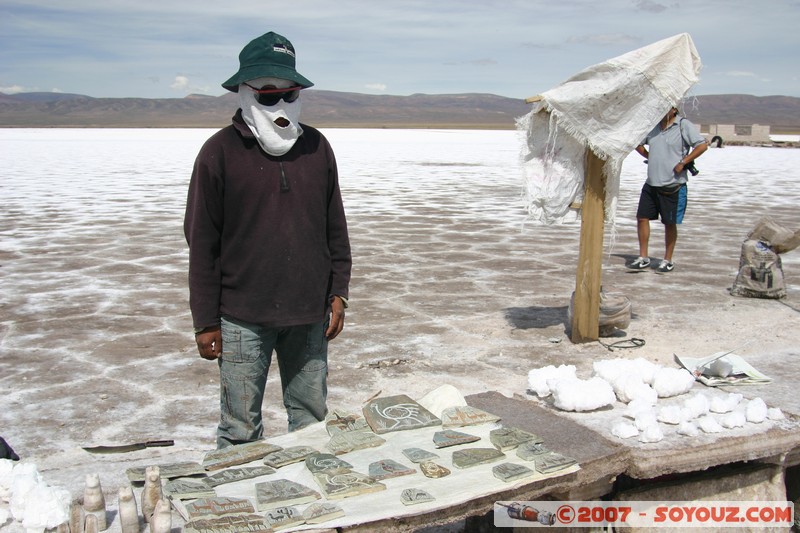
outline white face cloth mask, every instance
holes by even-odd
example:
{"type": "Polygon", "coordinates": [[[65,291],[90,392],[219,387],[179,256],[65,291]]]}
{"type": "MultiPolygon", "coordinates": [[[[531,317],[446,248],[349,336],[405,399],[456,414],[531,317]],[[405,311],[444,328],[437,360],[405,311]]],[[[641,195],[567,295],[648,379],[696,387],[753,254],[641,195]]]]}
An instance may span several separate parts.
{"type": "MultiPolygon", "coordinates": [[[[290,103],[281,100],[273,106],[265,106],[258,103],[256,99],[256,93],[245,84],[240,84],[238,93],[243,118],[263,150],[272,156],[281,156],[287,153],[293,146],[303,131],[299,123],[299,119],[301,107],[299,98],[290,103]],[[282,118],[290,123],[283,128],[275,122],[282,118]]],[[[277,88],[287,88],[293,85],[291,81],[283,79],[266,77],[248,81],[249,85],[259,88],[268,85],[273,85],[277,88]]]]}

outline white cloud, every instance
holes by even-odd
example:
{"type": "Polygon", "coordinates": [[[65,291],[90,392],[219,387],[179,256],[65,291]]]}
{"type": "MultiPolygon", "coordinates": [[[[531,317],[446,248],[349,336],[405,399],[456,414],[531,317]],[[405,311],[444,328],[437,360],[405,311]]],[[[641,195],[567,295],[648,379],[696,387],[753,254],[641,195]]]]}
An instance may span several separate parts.
{"type": "Polygon", "coordinates": [[[366,89],[375,91],[384,92],[388,89],[386,84],[378,83],[372,83],[370,84],[366,84],[365,87],[366,89]]]}
{"type": "Polygon", "coordinates": [[[174,91],[186,94],[211,94],[210,86],[201,84],[191,80],[188,76],[182,75],[176,75],[169,87],[174,91]]]}
{"type": "Polygon", "coordinates": [[[7,94],[15,94],[23,92],[27,92],[26,88],[22,86],[18,85],[11,85],[13,86],[4,87],[0,87],[0,92],[7,94]]]}
{"type": "Polygon", "coordinates": [[[15,94],[29,92],[42,92],[63,93],[64,91],[60,89],[55,87],[47,91],[43,91],[37,87],[27,87],[17,84],[9,86],[0,86],[0,92],[7,94],[15,94]]]}
{"type": "Polygon", "coordinates": [[[174,90],[183,91],[188,90],[189,86],[189,79],[185,76],[178,75],[180,76],[176,76],[173,82],[169,87],[174,90]]]}

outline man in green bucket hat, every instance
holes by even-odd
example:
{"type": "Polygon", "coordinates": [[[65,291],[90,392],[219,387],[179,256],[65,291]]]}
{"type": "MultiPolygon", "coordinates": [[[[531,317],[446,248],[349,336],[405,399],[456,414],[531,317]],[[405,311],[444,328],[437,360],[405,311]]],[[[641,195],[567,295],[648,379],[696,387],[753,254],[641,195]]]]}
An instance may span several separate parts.
{"type": "Polygon", "coordinates": [[[189,276],[190,302],[199,356],[219,362],[221,419],[217,431],[217,448],[258,440],[263,437],[261,409],[273,350],[277,357],[289,432],[324,419],[327,412],[327,346],[343,330],[351,270],[351,251],[334,154],[327,140],[318,130],[299,122],[301,91],[314,84],[296,71],[296,50],[286,37],[270,32],[251,41],[240,51],[238,71],[221,85],[239,96],[239,107],[230,124],[208,139],[197,155],[189,187],[184,226],[189,249],[189,276]]]}

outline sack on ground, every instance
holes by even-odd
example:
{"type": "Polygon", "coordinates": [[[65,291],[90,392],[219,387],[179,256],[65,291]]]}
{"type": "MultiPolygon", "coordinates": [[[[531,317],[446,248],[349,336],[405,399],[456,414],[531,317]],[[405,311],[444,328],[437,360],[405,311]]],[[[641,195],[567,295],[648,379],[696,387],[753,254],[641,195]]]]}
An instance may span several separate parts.
{"type": "Polygon", "coordinates": [[[761,219],[747,237],[747,239],[761,241],[767,244],[768,247],[777,254],[782,254],[792,250],[800,246],[800,230],[796,231],[792,231],[768,217],[761,219]]]}
{"type": "Polygon", "coordinates": [[[773,299],[780,299],[786,297],[786,291],[782,266],[780,256],[771,248],[769,243],[761,240],[747,239],[742,246],[738,275],[731,289],[731,294],[737,296],[773,299]]]}

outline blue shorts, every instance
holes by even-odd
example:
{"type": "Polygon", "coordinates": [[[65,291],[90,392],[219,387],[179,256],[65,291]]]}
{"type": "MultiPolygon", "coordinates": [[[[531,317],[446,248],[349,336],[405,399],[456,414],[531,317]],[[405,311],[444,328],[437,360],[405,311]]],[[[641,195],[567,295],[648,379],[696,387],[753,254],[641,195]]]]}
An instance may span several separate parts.
{"type": "Polygon", "coordinates": [[[682,184],[678,189],[671,189],[668,187],[654,187],[645,183],[641,192],[637,213],[637,219],[641,219],[656,220],[660,217],[663,224],[681,224],[683,219],[687,204],[688,189],[686,184],[682,184]]]}

